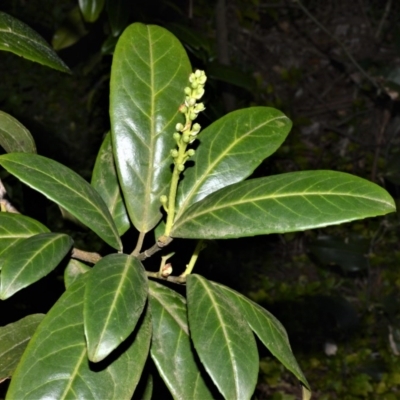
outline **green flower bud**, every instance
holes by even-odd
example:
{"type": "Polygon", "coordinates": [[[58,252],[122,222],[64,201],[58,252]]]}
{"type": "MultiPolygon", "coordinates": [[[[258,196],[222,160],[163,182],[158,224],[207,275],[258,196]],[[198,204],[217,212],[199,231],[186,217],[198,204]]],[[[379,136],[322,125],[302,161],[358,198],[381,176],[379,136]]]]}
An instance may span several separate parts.
{"type": "Polygon", "coordinates": [[[189,82],[191,83],[195,81],[195,77],[196,78],[194,73],[191,73],[189,77],[189,82]]]}
{"type": "Polygon", "coordinates": [[[203,87],[201,86],[199,86],[193,94],[193,96],[195,99],[199,99],[204,95],[205,91],[203,87]]]}
{"type": "Polygon", "coordinates": [[[192,92],[192,91],[190,87],[185,87],[184,91],[186,95],[190,96],[192,92]]]}
{"type": "Polygon", "coordinates": [[[182,123],[177,123],[175,127],[176,130],[178,131],[182,131],[184,127],[182,123]]]}
{"type": "Polygon", "coordinates": [[[204,85],[207,79],[207,77],[205,75],[205,74],[201,76],[198,80],[198,82],[202,85],[204,85]]]}
{"type": "Polygon", "coordinates": [[[194,111],[198,113],[205,110],[205,107],[203,103],[200,103],[196,104],[196,105],[194,109],[194,111]]]}
{"type": "Polygon", "coordinates": [[[179,140],[181,136],[178,132],[176,132],[173,134],[173,138],[176,142],[179,141],[179,140]]]}
{"type": "Polygon", "coordinates": [[[192,128],[191,134],[194,135],[192,134],[196,134],[200,131],[201,127],[200,124],[196,123],[195,123],[192,128]]]}
{"type": "Polygon", "coordinates": [[[183,105],[180,105],[179,110],[179,112],[183,113],[183,114],[187,112],[187,106],[185,104],[181,104],[183,105]]]}
{"type": "Polygon", "coordinates": [[[189,115],[189,119],[192,121],[196,119],[197,117],[197,113],[195,112],[191,112],[189,115]]]}
{"type": "Polygon", "coordinates": [[[160,202],[163,204],[166,204],[168,201],[168,199],[166,195],[162,195],[160,198],[160,202]]]}
{"type": "Polygon", "coordinates": [[[194,149],[190,149],[185,153],[190,157],[191,157],[195,154],[195,150],[194,149]]]}
{"type": "Polygon", "coordinates": [[[197,89],[199,85],[198,82],[197,83],[196,81],[192,83],[191,86],[193,89],[197,89]]]}
{"type": "Polygon", "coordinates": [[[196,70],[194,74],[196,78],[198,78],[202,76],[203,73],[204,75],[204,71],[198,70],[196,70]]]}
{"type": "Polygon", "coordinates": [[[182,170],[183,172],[185,168],[183,164],[179,164],[177,167],[178,171],[182,172],[182,170]]]}
{"type": "Polygon", "coordinates": [[[170,153],[173,158],[177,158],[179,154],[178,150],[176,149],[172,149],[170,153]]]}
{"type": "Polygon", "coordinates": [[[186,103],[188,107],[192,107],[196,104],[196,100],[195,98],[191,98],[187,97],[186,99],[186,103]]]}
{"type": "Polygon", "coordinates": [[[185,143],[189,143],[190,139],[190,135],[187,133],[185,133],[182,138],[183,142],[185,143]]]}

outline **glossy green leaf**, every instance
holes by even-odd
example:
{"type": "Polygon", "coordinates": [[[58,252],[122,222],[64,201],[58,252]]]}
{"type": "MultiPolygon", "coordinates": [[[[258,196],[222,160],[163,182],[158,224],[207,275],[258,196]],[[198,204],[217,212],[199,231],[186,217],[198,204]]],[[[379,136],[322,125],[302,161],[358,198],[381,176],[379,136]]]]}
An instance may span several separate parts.
{"type": "Polygon", "coordinates": [[[84,312],[85,335],[87,340],[88,356],[91,361],[97,362],[102,360],[106,357],[124,341],[133,331],[143,311],[147,299],[148,289],[148,280],[141,262],[137,258],[123,254],[112,254],[101,259],[93,268],[88,280],[85,293],[84,312]]]}
{"type": "MultiPolygon", "coordinates": [[[[37,221],[28,217],[18,214],[4,212],[0,212],[0,257],[7,249],[25,239],[34,235],[41,233],[49,232],[49,229],[37,221]]],[[[0,268],[1,270],[1,263],[0,268]]]]}
{"type": "Polygon", "coordinates": [[[150,281],[150,303],[152,316],[153,330],[153,334],[151,348],[151,356],[161,376],[172,395],[175,399],[184,399],[198,400],[213,399],[213,396],[207,387],[193,353],[187,320],[186,301],[180,294],[160,284],[150,281]]]}
{"type": "Polygon", "coordinates": [[[128,22],[130,14],[130,9],[131,5],[129,0],[107,0],[107,11],[112,35],[115,37],[121,34],[121,33],[126,26],[128,22]]]}
{"type": "Polygon", "coordinates": [[[42,233],[37,235],[30,237],[16,244],[3,253],[1,258],[2,268],[0,279],[0,299],[4,300],[8,298],[18,291],[41,279],[54,269],[64,257],[71,248],[73,243],[72,238],[64,234],[46,233],[42,233]]]}
{"type": "Polygon", "coordinates": [[[338,224],[358,219],[383,215],[395,211],[394,201],[384,189],[371,182],[349,174],[331,171],[302,171],[255,179],[234,184],[218,191],[191,206],[176,222],[171,233],[171,237],[198,238],[229,238],[251,236],[263,234],[291,232],[338,224]]]}
{"type": "Polygon", "coordinates": [[[92,270],[91,269],[91,268],[85,264],[75,259],[71,259],[68,264],[64,271],[64,283],[67,290],[69,286],[70,286],[78,279],[84,274],[92,270]]]}
{"type": "Polygon", "coordinates": [[[203,365],[225,399],[250,399],[253,394],[257,382],[259,362],[256,344],[253,334],[236,305],[218,288],[209,281],[198,275],[189,275],[187,281],[188,314],[191,337],[195,348],[203,365]]]}
{"type": "Polygon", "coordinates": [[[86,351],[83,323],[83,301],[86,278],[90,273],[73,284],[61,297],[48,313],[29,344],[13,376],[6,399],[52,399],[56,400],[75,399],[95,400],[99,399],[116,400],[130,399],[142,373],[149,349],[151,336],[151,320],[150,313],[146,313],[138,329],[124,344],[124,348],[118,358],[109,361],[96,368],[89,364],[86,351]]]}
{"type": "Polygon", "coordinates": [[[217,287],[240,309],[241,313],[245,318],[251,328],[257,335],[261,341],[275,357],[307,387],[310,387],[294,356],[291,349],[287,333],[283,326],[273,315],[263,308],[246,297],[235,291],[225,286],[213,283],[217,287]]]}
{"type": "Polygon", "coordinates": [[[84,17],[85,21],[90,22],[95,22],[98,18],[105,5],[105,0],[79,0],[79,4],[82,14],[84,17]]]}
{"type": "Polygon", "coordinates": [[[71,46],[79,41],[83,37],[88,33],[85,26],[80,10],[78,6],[76,6],[68,13],[65,19],[55,32],[52,39],[52,45],[55,50],[60,50],[71,46]]]}
{"type": "Polygon", "coordinates": [[[241,181],[248,177],[261,162],[276,151],[284,141],[291,128],[291,121],[282,113],[276,109],[264,107],[255,107],[232,112],[218,120],[201,132],[199,138],[201,142],[193,158],[194,166],[187,169],[178,191],[178,199],[179,213],[176,218],[192,204],[197,202],[212,193],[231,184],[241,181]]]}
{"type": "Polygon", "coordinates": [[[30,60],[55,69],[60,71],[69,73],[70,71],[68,67],[58,56],[43,38],[27,25],[5,13],[0,12],[0,50],[8,51],[30,60]]]}
{"type": "Polygon", "coordinates": [[[81,177],[70,169],[55,161],[35,154],[14,153],[0,156],[0,164],[9,172],[31,187],[42,193],[48,198],[64,208],[85,225],[91,229],[101,238],[107,243],[114,248],[120,250],[122,246],[116,226],[101,196],[81,177]]]}
{"type": "Polygon", "coordinates": [[[104,139],[104,140],[99,151],[93,171],[91,183],[104,200],[114,220],[120,235],[124,234],[129,229],[130,225],[129,219],[123,202],[113,158],[111,139],[109,132],[104,139]]]}
{"type": "Polygon", "coordinates": [[[183,122],[183,116],[178,111],[179,106],[185,100],[184,89],[188,84],[191,67],[185,50],[176,38],[166,30],[161,27],[136,23],[129,26],[120,37],[114,53],[111,74],[110,111],[114,154],[125,202],[131,221],[139,231],[146,232],[152,229],[161,218],[160,204],[160,196],[167,193],[171,174],[170,166],[172,162],[169,151],[176,146],[172,136],[177,122],[183,122]]]}
{"type": "Polygon", "coordinates": [[[33,138],[28,129],[25,128],[20,122],[10,115],[4,112],[0,111],[0,145],[5,151],[9,153],[14,152],[21,152],[36,153],[36,146],[33,138]]]}
{"type": "Polygon", "coordinates": [[[44,317],[44,314],[33,314],[28,316],[27,316],[16,322],[0,327],[0,382],[4,379],[11,376],[20,360],[23,353],[29,341],[40,323],[44,317]]]}

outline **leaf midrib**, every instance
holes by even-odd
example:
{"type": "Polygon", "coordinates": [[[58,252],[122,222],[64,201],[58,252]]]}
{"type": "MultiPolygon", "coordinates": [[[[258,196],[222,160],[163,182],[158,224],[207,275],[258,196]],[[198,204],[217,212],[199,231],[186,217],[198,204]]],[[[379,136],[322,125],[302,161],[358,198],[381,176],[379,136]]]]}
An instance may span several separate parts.
{"type": "MultiPolygon", "coordinates": [[[[231,336],[228,334],[224,323],[222,323],[223,319],[219,308],[219,304],[214,297],[214,295],[208,287],[201,278],[197,278],[199,282],[204,288],[208,294],[213,304],[222,329],[225,337],[231,336]]],[[[234,378],[235,386],[235,392],[238,396],[240,393],[240,389],[237,385],[238,379],[238,372],[232,357],[229,358],[229,359],[235,379],[234,378]]],[[[232,348],[230,340],[226,340],[226,346],[229,350],[231,357],[234,353],[232,348]]]]}
{"type": "MultiPolygon", "coordinates": [[[[213,205],[207,208],[202,211],[195,213],[189,215],[190,219],[193,219],[205,214],[207,214],[211,211],[217,211],[229,207],[251,203],[264,200],[273,200],[281,198],[301,197],[316,196],[320,197],[325,196],[343,196],[369,200],[377,203],[381,203],[390,206],[391,204],[386,201],[362,195],[345,193],[329,192],[305,192],[301,193],[297,193],[276,195],[271,195],[242,200],[238,200],[234,202],[227,203],[223,203],[221,206],[213,205]]],[[[188,218],[180,220],[174,227],[181,225],[183,221],[187,220],[188,218]]]]}

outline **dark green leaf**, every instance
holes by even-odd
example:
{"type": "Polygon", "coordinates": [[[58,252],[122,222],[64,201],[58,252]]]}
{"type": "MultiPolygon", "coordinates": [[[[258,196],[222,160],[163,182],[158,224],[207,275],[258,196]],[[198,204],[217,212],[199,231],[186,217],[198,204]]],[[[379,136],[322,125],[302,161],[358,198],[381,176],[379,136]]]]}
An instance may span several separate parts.
{"type": "Polygon", "coordinates": [[[239,293],[225,286],[214,283],[214,285],[223,291],[224,295],[228,297],[240,310],[242,315],[244,316],[252,330],[256,333],[259,338],[272,354],[308,388],[310,388],[308,383],[297,362],[292,352],[287,334],[285,329],[279,321],[271,314],[266,310],[239,293]]]}
{"type": "Polygon", "coordinates": [[[92,185],[102,197],[105,202],[116,225],[120,236],[123,234],[129,229],[130,225],[129,219],[123,202],[114,163],[110,134],[108,133],[105,138],[99,151],[94,168],[91,183],[92,185]]]}
{"type": "Polygon", "coordinates": [[[261,162],[277,150],[285,139],[291,128],[291,121],[282,113],[276,109],[264,107],[255,107],[246,109],[235,111],[221,118],[200,133],[200,144],[193,159],[194,167],[188,168],[178,190],[178,199],[179,213],[176,218],[192,204],[197,202],[212,193],[231,184],[241,181],[248,177],[261,162]]]}
{"type": "Polygon", "coordinates": [[[60,27],[56,31],[53,36],[52,41],[52,45],[55,50],[60,50],[71,46],[79,41],[83,37],[87,34],[87,31],[84,24],[80,10],[78,5],[71,10],[63,21],[60,27]]]}
{"type": "Polygon", "coordinates": [[[112,35],[115,37],[121,34],[121,33],[126,26],[128,22],[130,14],[130,9],[131,5],[129,0],[107,0],[107,9],[110,26],[112,35]]]}
{"type": "Polygon", "coordinates": [[[222,81],[244,89],[248,91],[252,94],[254,93],[256,87],[254,78],[252,76],[233,66],[223,65],[215,62],[209,64],[206,72],[208,77],[222,81]]]}
{"type": "MultiPolygon", "coordinates": [[[[31,236],[41,233],[49,232],[49,229],[37,221],[25,216],[18,214],[4,212],[0,212],[0,255],[10,247],[31,236]]],[[[1,263],[0,268],[1,270],[1,263]]]]}
{"type": "Polygon", "coordinates": [[[151,348],[151,356],[162,378],[175,399],[185,399],[198,400],[212,399],[213,397],[206,385],[194,356],[190,339],[187,318],[186,302],[184,298],[176,292],[162,285],[150,281],[150,300],[153,328],[153,334],[151,348]]]}
{"type": "Polygon", "coordinates": [[[71,259],[68,264],[64,271],[64,283],[67,290],[69,286],[70,286],[79,278],[84,274],[88,272],[92,269],[91,268],[85,264],[77,260],[73,259],[71,259]]]}
{"type": "Polygon", "coordinates": [[[88,22],[95,22],[98,18],[100,14],[104,7],[105,1],[106,0],[79,0],[79,4],[80,8],[85,20],[88,22]]]}
{"type": "Polygon", "coordinates": [[[107,243],[114,248],[120,250],[122,246],[116,226],[108,210],[106,205],[99,194],[81,177],[70,169],[55,161],[35,154],[14,153],[0,156],[0,163],[6,170],[14,175],[29,186],[44,194],[48,198],[64,208],[73,215],[81,222],[92,230],[107,243]]]}
{"type": "Polygon", "coordinates": [[[101,259],[94,267],[88,279],[85,293],[84,312],[85,335],[87,340],[88,356],[91,361],[97,362],[102,360],[106,357],[124,341],[133,331],[143,311],[147,299],[148,289],[148,280],[141,262],[137,258],[123,254],[112,254],[101,259]]]}
{"type": "Polygon", "coordinates": [[[69,73],[70,71],[68,67],[58,56],[45,40],[27,25],[5,13],[0,12],[0,50],[8,51],[23,57],[63,72],[69,73]]]}
{"type": "Polygon", "coordinates": [[[249,327],[236,305],[227,298],[221,290],[201,276],[197,275],[189,275],[187,281],[188,316],[191,335],[195,348],[203,365],[225,399],[250,399],[255,389],[258,375],[258,353],[254,337],[249,327]]]}
{"type": "Polygon", "coordinates": [[[173,136],[176,122],[184,122],[182,114],[177,111],[185,97],[184,89],[188,84],[191,67],[185,51],[177,39],[166,30],[161,27],[136,23],[126,29],[119,40],[114,54],[111,75],[110,110],[114,155],[126,206],[131,220],[139,231],[146,232],[152,229],[161,218],[160,205],[160,196],[166,194],[171,176],[170,166],[172,162],[169,151],[175,147],[173,136]]]}
{"type": "Polygon", "coordinates": [[[21,152],[36,153],[36,146],[32,136],[30,133],[20,122],[10,115],[4,112],[0,111],[0,145],[5,151],[9,153],[14,152],[21,152]]]}
{"type": "Polygon", "coordinates": [[[72,239],[68,236],[64,234],[46,233],[43,233],[30,237],[16,244],[3,253],[1,258],[2,268],[0,279],[0,299],[4,300],[8,298],[18,291],[37,281],[46,275],[56,267],[70,249],[73,243],[72,239]]]}
{"type": "Polygon", "coordinates": [[[153,383],[153,376],[150,374],[149,374],[146,381],[145,386],[141,400],[151,400],[152,398],[154,384],[153,383]]]}
{"type": "Polygon", "coordinates": [[[0,382],[4,379],[11,376],[20,360],[23,353],[29,341],[40,323],[44,317],[44,314],[32,314],[16,322],[12,323],[0,328],[0,382]]]}
{"type": "Polygon", "coordinates": [[[116,45],[118,41],[118,37],[115,37],[110,35],[106,38],[101,47],[101,53],[104,54],[112,55],[114,53],[116,45]]]}
{"type": "Polygon", "coordinates": [[[30,342],[13,376],[6,399],[52,399],[56,400],[75,399],[95,400],[100,399],[115,400],[130,399],[142,373],[148,354],[151,336],[151,313],[147,313],[138,330],[126,343],[125,349],[119,357],[112,362],[106,363],[97,369],[90,365],[87,357],[83,323],[83,301],[86,278],[90,273],[72,285],[61,297],[46,316],[39,328],[30,342]]]}
{"type": "Polygon", "coordinates": [[[366,271],[369,267],[369,262],[367,258],[370,246],[370,240],[366,238],[354,236],[347,237],[343,239],[342,238],[326,235],[321,235],[308,246],[311,253],[315,260],[322,266],[335,266],[340,268],[344,273],[366,271]]]}
{"type": "Polygon", "coordinates": [[[298,231],[347,222],[358,219],[382,215],[395,211],[394,201],[384,189],[371,182],[349,174],[331,171],[303,171],[250,180],[232,185],[213,193],[191,207],[176,221],[171,233],[171,237],[198,238],[229,238],[298,231]]]}

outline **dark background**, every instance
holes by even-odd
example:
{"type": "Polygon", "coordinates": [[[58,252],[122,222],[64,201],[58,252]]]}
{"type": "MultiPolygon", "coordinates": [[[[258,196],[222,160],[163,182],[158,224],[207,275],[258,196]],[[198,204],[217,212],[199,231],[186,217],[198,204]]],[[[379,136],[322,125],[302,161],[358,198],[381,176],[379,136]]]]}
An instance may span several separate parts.
{"type": "MultiPolygon", "coordinates": [[[[400,75],[400,3],[396,1],[365,0],[289,1],[255,0],[127,1],[126,24],[137,22],[157,24],[170,29],[185,45],[194,68],[204,69],[209,77],[206,88],[206,110],[202,126],[231,110],[256,105],[271,106],[282,110],[293,120],[294,127],[284,145],[255,171],[255,176],[310,169],[330,169],[348,172],[371,180],[385,187],[397,200],[400,195],[400,118],[399,109],[400,75]]],[[[399,223],[397,215],[393,215],[315,231],[223,241],[211,241],[201,255],[196,271],[210,278],[232,286],[259,302],[278,317],[287,329],[296,356],[318,399],[396,399],[400,396],[399,247],[399,223]],[[336,345],[337,353],[328,354],[336,345]]],[[[107,8],[95,23],[83,23],[75,0],[2,0],[0,9],[28,24],[57,49],[59,55],[72,70],[72,75],[63,74],[5,52],[0,52],[0,109],[16,117],[30,130],[36,141],[39,153],[62,162],[89,180],[101,139],[109,128],[108,105],[110,68],[115,40],[111,37],[107,8]]],[[[24,213],[40,220],[54,230],[71,233],[78,247],[107,252],[88,232],[60,218],[58,209],[36,194],[21,185],[3,170],[0,174],[13,201],[24,213]]],[[[63,290],[61,265],[54,273],[0,305],[1,325],[33,312],[46,312],[63,290]]],[[[256,399],[298,399],[299,385],[270,354],[262,353],[260,376],[256,399]]],[[[194,245],[190,240],[183,245],[187,252],[173,259],[174,267],[184,266],[194,245]]],[[[136,233],[130,232],[124,238],[126,242],[132,241],[136,233]]]]}

